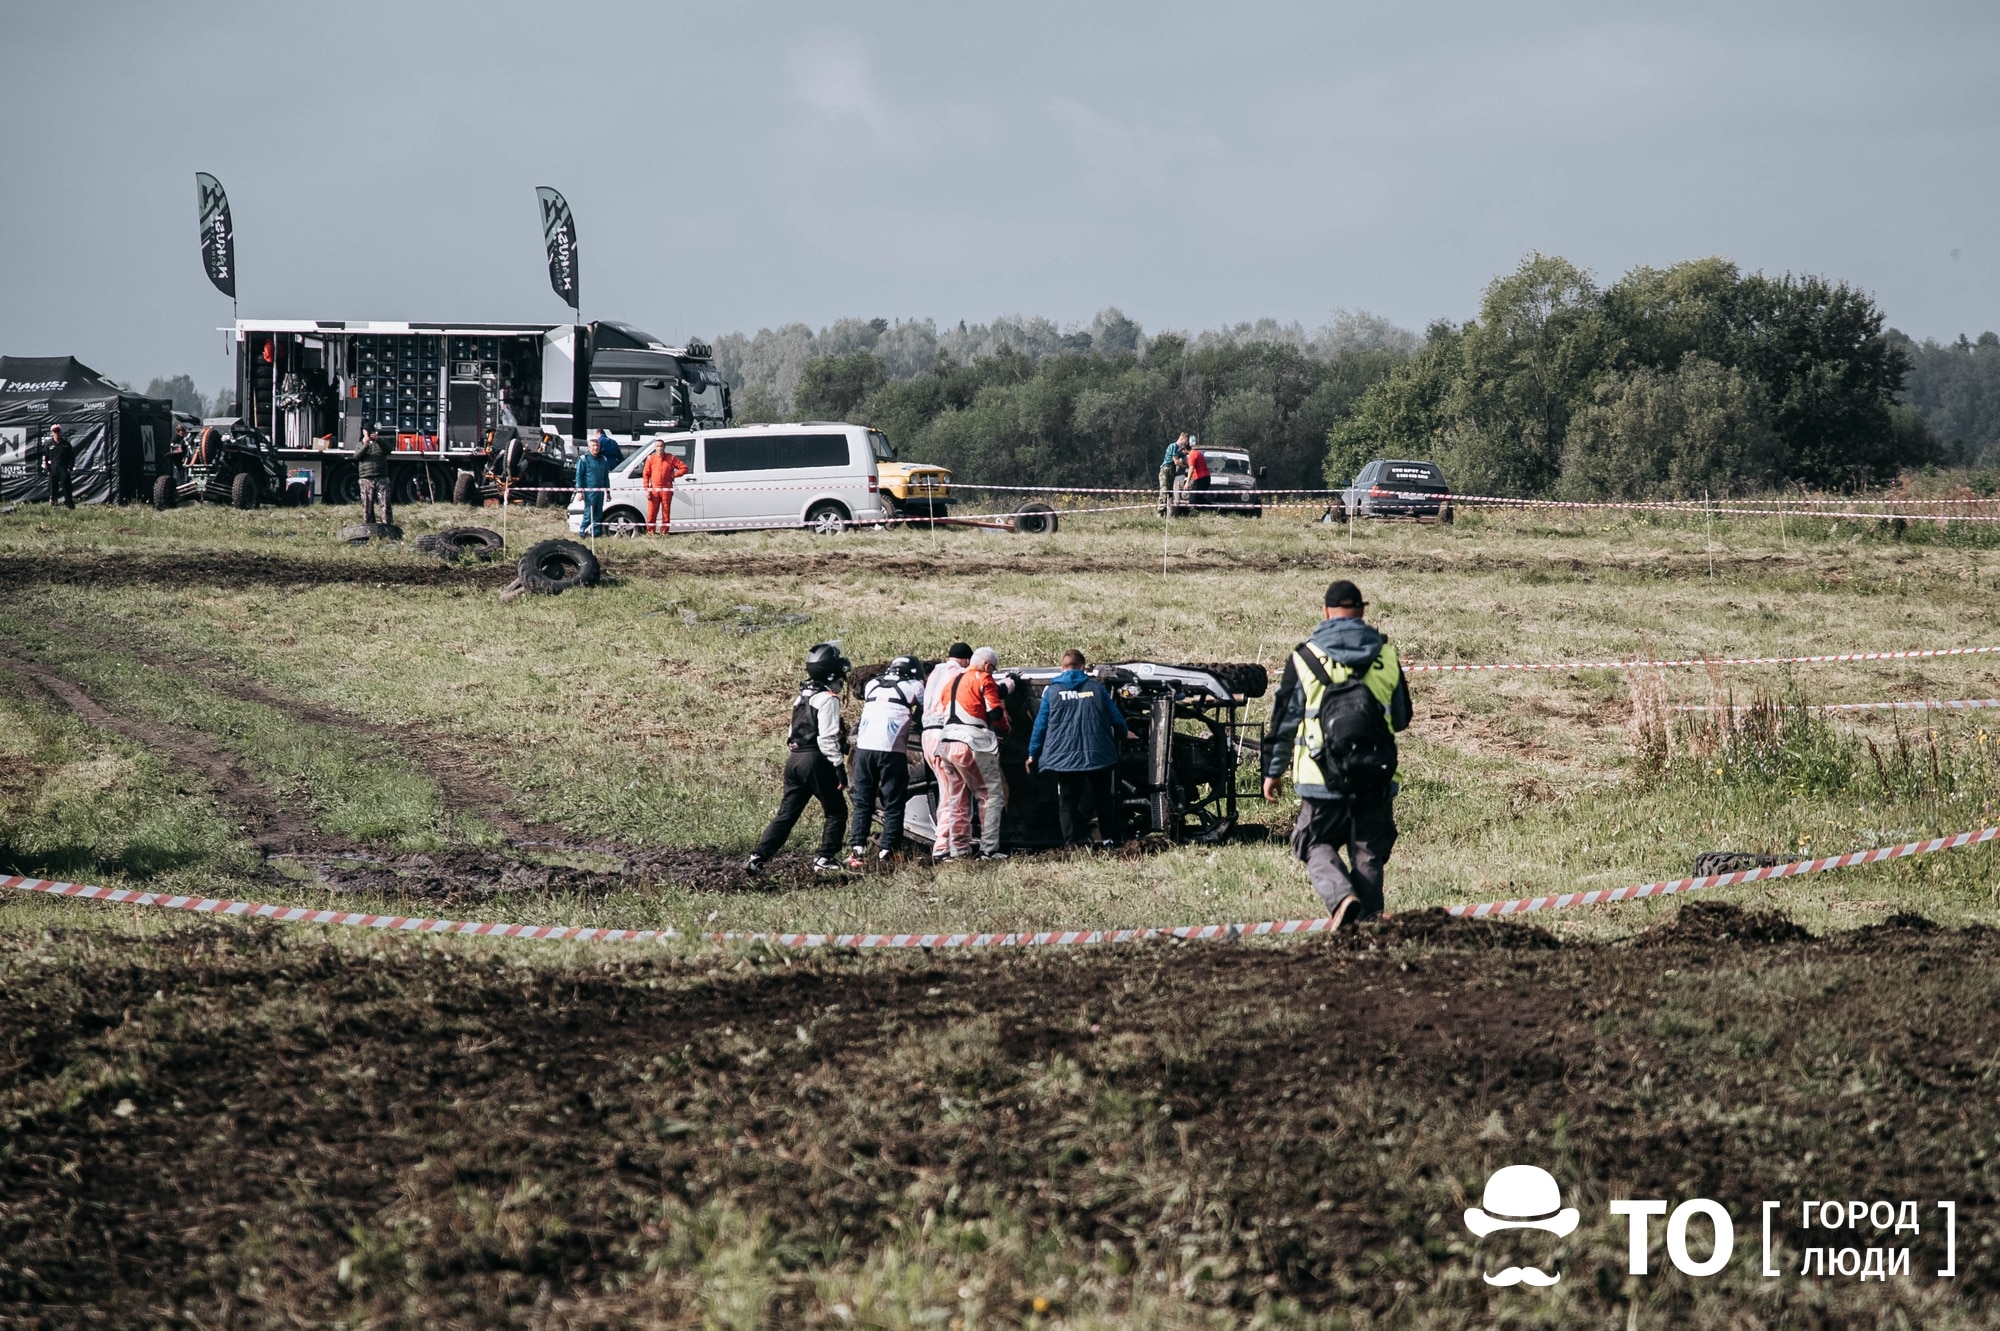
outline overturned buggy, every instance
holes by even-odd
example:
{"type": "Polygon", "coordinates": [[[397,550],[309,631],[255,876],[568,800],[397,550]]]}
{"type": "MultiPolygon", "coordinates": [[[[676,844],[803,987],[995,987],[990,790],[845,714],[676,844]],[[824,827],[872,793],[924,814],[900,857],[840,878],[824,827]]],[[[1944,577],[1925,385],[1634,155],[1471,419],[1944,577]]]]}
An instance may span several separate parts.
{"type": "MultiPolygon", "coordinates": [[[[1123,742],[1115,774],[1115,789],[1128,835],[1161,835],[1172,841],[1216,843],[1238,834],[1238,800],[1253,793],[1263,726],[1244,719],[1247,703],[1268,691],[1268,672],[1259,664],[1173,664],[1130,662],[1096,667],[1092,672],[1110,687],[1134,737],[1123,742]],[[1246,767],[1252,785],[1242,786],[1246,767]]],[[[1011,727],[1001,746],[1001,766],[1009,789],[1001,843],[1012,850],[1060,846],[1061,842],[1053,778],[1026,771],[1028,739],[1044,687],[1062,671],[1058,666],[1012,668],[1000,671],[1011,727]]],[[[906,836],[927,842],[934,834],[937,791],[912,737],[911,784],[906,811],[906,836]]],[[[872,670],[857,671],[857,682],[864,682],[872,670]]]]}

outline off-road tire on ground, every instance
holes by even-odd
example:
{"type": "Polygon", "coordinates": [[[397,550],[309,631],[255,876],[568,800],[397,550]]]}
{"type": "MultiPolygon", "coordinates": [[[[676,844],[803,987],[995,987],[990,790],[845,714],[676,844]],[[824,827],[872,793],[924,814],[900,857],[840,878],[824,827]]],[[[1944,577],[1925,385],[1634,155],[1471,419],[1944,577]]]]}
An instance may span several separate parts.
{"type": "Polygon", "coordinates": [[[566,539],[555,539],[537,543],[524,554],[519,563],[520,581],[528,592],[545,595],[556,595],[571,588],[595,586],[601,575],[601,567],[595,555],[585,545],[566,539]]]}
{"type": "Polygon", "coordinates": [[[470,507],[478,507],[480,502],[476,476],[472,471],[460,470],[457,474],[452,493],[452,502],[456,505],[470,507]]]}
{"type": "Polygon", "coordinates": [[[403,538],[403,532],[399,525],[383,523],[363,523],[349,524],[340,530],[336,539],[350,545],[363,545],[373,541],[400,542],[403,538]]]}
{"type": "Polygon", "coordinates": [[[1780,862],[1776,855],[1741,852],[1711,851],[1700,853],[1695,857],[1692,868],[1692,877],[1703,877],[1727,873],[1739,872],[1762,867],[1771,867],[1780,862]]]}
{"type": "Polygon", "coordinates": [[[448,528],[421,537],[414,543],[416,549],[439,555],[446,563],[455,563],[466,556],[482,562],[489,562],[499,556],[505,549],[504,538],[498,533],[486,528],[464,526],[448,528]]]}
{"type": "Polygon", "coordinates": [[[156,478],[153,489],[152,502],[154,509],[162,511],[176,507],[178,498],[178,491],[173,478],[167,474],[156,478]]]}
{"type": "Polygon", "coordinates": [[[232,506],[240,510],[253,510],[259,507],[261,500],[261,490],[256,476],[248,471],[240,472],[232,479],[230,492],[232,506]]]}
{"type": "Polygon", "coordinates": [[[309,482],[300,481],[287,484],[283,493],[282,507],[308,507],[311,501],[311,487],[309,482]]]}
{"type": "Polygon", "coordinates": [[[817,535],[840,535],[844,533],[852,518],[843,506],[833,501],[822,501],[807,512],[804,525],[817,535]]]}
{"type": "Polygon", "coordinates": [[[1206,672],[1213,675],[1233,693],[1244,695],[1246,699],[1263,697],[1270,687],[1270,679],[1266,667],[1259,663],[1178,663],[1174,668],[1206,672]]]}
{"type": "Polygon", "coordinates": [[[1013,514],[1012,525],[1014,532],[1026,534],[1054,534],[1058,529],[1059,521],[1056,511],[1046,503],[1036,501],[1025,504],[1013,514]]]}

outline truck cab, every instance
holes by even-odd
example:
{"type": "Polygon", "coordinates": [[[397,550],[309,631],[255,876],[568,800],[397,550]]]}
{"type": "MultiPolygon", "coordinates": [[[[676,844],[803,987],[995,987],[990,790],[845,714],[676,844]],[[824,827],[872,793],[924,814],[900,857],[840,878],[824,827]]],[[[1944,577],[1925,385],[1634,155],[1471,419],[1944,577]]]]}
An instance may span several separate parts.
{"type": "Polygon", "coordinates": [[[603,430],[622,440],[640,441],[657,433],[724,428],[732,418],[728,386],[714,365],[712,348],[698,341],[677,349],[627,323],[601,320],[590,326],[584,366],[585,423],[588,434],[603,430]]]}

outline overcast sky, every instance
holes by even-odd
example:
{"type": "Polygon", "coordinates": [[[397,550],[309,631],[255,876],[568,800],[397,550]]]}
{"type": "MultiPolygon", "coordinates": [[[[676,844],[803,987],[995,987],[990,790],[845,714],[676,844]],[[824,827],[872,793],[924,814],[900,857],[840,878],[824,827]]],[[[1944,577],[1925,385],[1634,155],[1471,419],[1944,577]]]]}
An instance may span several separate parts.
{"type": "Polygon", "coordinates": [[[1481,285],[1534,249],[1566,255],[1608,280],[1629,267],[1721,253],[1752,269],[1824,272],[1873,292],[1897,327],[1941,339],[2000,325],[2000,10],[1987,4],[1049,5],[398,3],[118,4],[0,0],[0,352],[74,355],[121,379],[187,372],[211,390],[230,374],[218,333],[231,311],[198,267],[194,172],[220,176],[233,204],[245,317],[556,320],[565,312],[547,287],[533,187],[561,188],[578,216],[584,315],[627,319],[670,339],[847,315],[980,320],[1015,312],[1079,322],[1114,304],[1153,331],[1273,316],[1316,325],[1335,307],[1372,309],[1412,328],[1473,312],[1481,285]]]}

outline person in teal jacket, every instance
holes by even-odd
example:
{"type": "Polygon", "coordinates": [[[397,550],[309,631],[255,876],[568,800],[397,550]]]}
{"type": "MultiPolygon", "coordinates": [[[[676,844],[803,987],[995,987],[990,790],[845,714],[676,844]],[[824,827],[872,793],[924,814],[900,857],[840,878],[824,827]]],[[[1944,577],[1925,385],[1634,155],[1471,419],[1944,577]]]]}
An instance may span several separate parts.
{"type": "Polygon", "coordinates": [[[579,534],[594,536],[601,534],[606,495],[609,485],[614,460],[607,456],[598,438],[591,438],[585,452],[579,455],[576,468],[575,485],[585,507],[579,534]]]}

